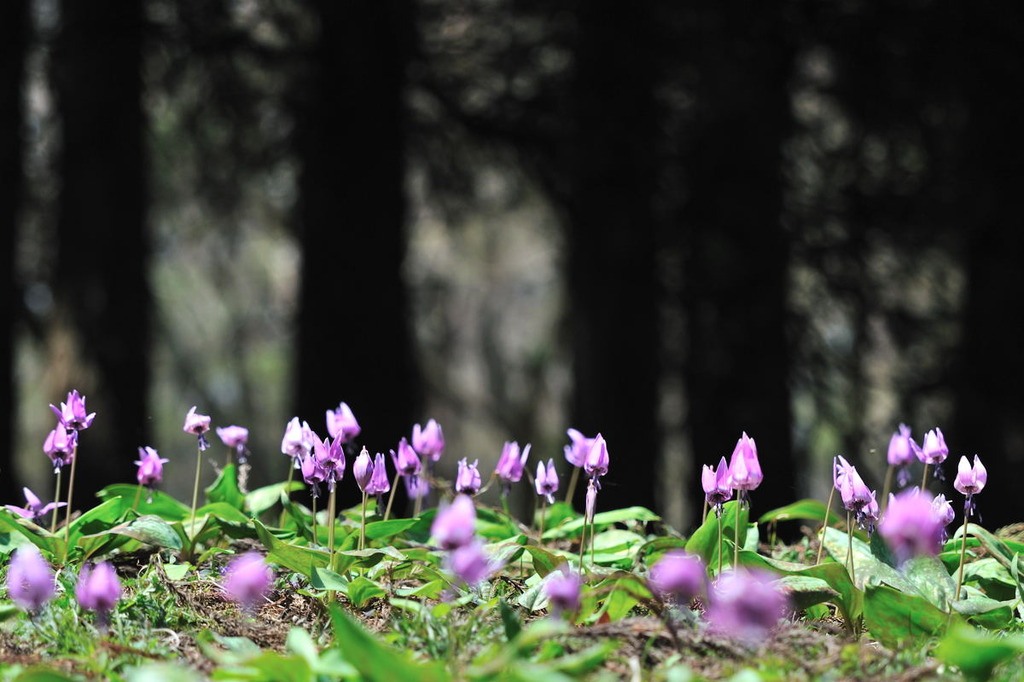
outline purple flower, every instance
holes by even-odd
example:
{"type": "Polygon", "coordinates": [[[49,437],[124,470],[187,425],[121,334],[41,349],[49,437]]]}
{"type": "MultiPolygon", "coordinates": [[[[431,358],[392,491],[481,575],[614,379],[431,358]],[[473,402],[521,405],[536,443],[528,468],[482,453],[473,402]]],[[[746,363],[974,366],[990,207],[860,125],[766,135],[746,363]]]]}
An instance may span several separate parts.
{"type": "Polygon", "coordinates": [[[137,477],[138,483],[141,485],[151,486],[162,480],[163,464],[168,463],[169,459],[161,458],[156,450],[148,446],[139,448],[139,452],[140,460],[134,462],[138,466],[137,477]]]}
{"type": "Polygon", "coordinates": [[[375,462],[372,471],[372,476],[364,491],[369,495],[375,495],[380,496],[390,491],[390,483],[386,468],[386,459],[382,453],[375,454],[375,462]]]}
{"type": "Polygon", "coordinates": [[[585,499],[585,519],[586,523],[593,523],[596,507],[597,492],[596,479],[592,477],[589,481],[585,499]]]}
{"type": "Polygon", "coordinates": [[[726,460],[723,456],[715,470],[709,465],[704,465],[702,471],[702,486],[706,496],[707,503],[714,508],[717,515],[721,516],[722,505],[732,497],[732,485],[729,470],[726,460]]]}
{"type": "Polygon", "coordinates": [[[595,438],[588,438],[574,428],[569,428],[567,433],[573,443],[564,447],[564,454],[567,461],[574,466],[583,468],[587,454],[591,451],[595,438]]]}
{"type": "Polygon", "coordinates": [[[424,428],[418,423],[414,425],[412,435],[412,448],[422,456],[428,457],[435,462],[441,458],[445,447],[445,441],[441,427],[434,419],[430,419],[424,428]]]}
{"type": "Polygon", "coordinates": [[[210,446],[204,434],[210,429],[211,417],[207,415],[197,414],[196,411],[197,407],[193,406],[187,413],[183,427],[183,431],[197,435],[200,450],[204,451],[210,446]]]}
{"type": "Polygon", "coordinates": [[[305,482],[311,486],[312,497],[319,497],[320,493],[319,484],[326,480],[325,473],[319,464],[319,460],[311,453],[300,458],[300,471],[305,482]]]}
{"type": "Polygon", "coordinates": [[[665,554],[651,569],[648,581],[653,591],[664,599],[670,595],[680,603],[688,603],[694,598],[704,593],[707,576],[706,569],[700,558],[680,550],[674,550],[665,554]]]}
{"type": "Polygon", "coordinates": [[[244,610],[253,611],[270,590],[273,574],[262,555],[256,552],[250,551],[233,558],[228,565],[223,586],[226,595],[232,600],[241,604],[244,610]]]}
{"type": "Polygon", "coordinates": [[[904,467],[914,461],[915,457],[915,451],[911,434],[911,430],[907,425],[900,423],[898,432],[893,433],[888,449],[887,456],[888,463],[894,467],[904,467]]]}
{"type": "Polygon", "coordinates": [[[987,471],[976,454],[974,458],[973,468],[966,457],[962,456],[958,465],[958,470],[954,484],[955,489],[962,494],[969,495],[980,493],[984,487],[987,481],[987,471]]]}
{"type": "Polygon", "coordinates": [[[549,458],[546,469],[543,462],[538,462],[535,483],[535,487],[538,495],[544,496],[549,504],[554,504],[554,495],[557,491],[559,486],[559,478],[553,460],[549,458]]]}
{"type": "Polygon", "coordinates": [[[475,536],[476,513],[472,499],[468,495],[461,494],[456,496],[453,502],[449,505],[442,505],[438,511],[431,527],[431,534],[437,540],[440,547],[447,550],[454,550],[471,542],[475,536]]]}
{"type": "Polygon", "coordinates": [[[336,439],[340,438],[341,443],[347,443],[359,435],[361,428],[349,406],[343,401],[336,410],[326,410],[326,420],[327,430],[331,438],[336,439]]]}
{"type": "Polygon", "coordinates": [[[70,464],[74,458],[77,446],[77,431],[65,429],[62,425],[58,424],[56,428],[49,433],[44,442],[43,451],[51,460],[54,466],[54,471],[58,472],[62,467],[70,464]]]}
{"type": "Polygon", "coordinates": [[[239,463],[244,463],[249,453],[247,446],[249,434],[249,430],[244,427],[232,425],[227,427],[217,427],[216,432],[226,447],[234,449],[239,463]]]}
{"type": "Polygon", "coordinates": [[[761,641],[786,613],[788,606],[788,599],[776,586],[775,576],[764,571],[754,570],[725,572],[713,583],[706,615],[712,631],[741,641],[751,646],[761,641]]]}
{"type": "Polygon", "coordinates": [[[410,499],[420,499],[427,496],[430,491],[430,484],[425,478],[418,476],[404,476],[403,479],[406,489],[407,494],[410,499]]]}
{"type": "Polygon", "coordinates": [[[366,447],[364,446],[359,454],[353,464],[353,475],[361,491],[368,493],[367,487],[373,477],[374,469],[374,465],[372,460],[366,447]]]}
{"type": "Polygon", "coordinates": [[[403,437],[399,442],[397,454],[395,450],[391,450],[391,455],[397,471],[404,476],[418,476],[422,469],[421,460],[415,451],[409,444],[407,440],[403,437]]]}
{"type": "Polygon", "coordinates": [[[873,494],[863,481],[855,467],[849,464],[841,455],[834,459],[834,483],[841,496],[845,509],[860,514],[866,506],[870,504],[873,499],[873,494]]]}
{"type": "Polygon", "coordinates": [[[473,464],[468,464],[468,459],[464,458],[459,461],[455,486],[456,492],[468,495],[474,495],[478,493],[482,484],[482,480],[478,468],[478,460],[475,460],[473,464]]]}
{"type": "Polygon", "coordinates": [[[905,491],[897,496],[890,495],[890,500],[886,512],[877,529],[898,560],[902,562],[912,557],[926,554],[935,555],[939,551],[944,525],[933,512],[931,500],[920,494],[916,487],[905,491]]]}
{"type": "Polygon", "coordinates": [[[577,611],[580,607],[581,597],[581,591],[583,583],[581,576],[577,573],[571,570],[567,564],[562,564],[558,570],[549,574],[544,583],[544,592],[552,612],[556,615],[566,612],[572,613],[577,611]]]}
{"type": "Polygon", "coordinates": [[[521,479],[526,461],[530,450],[530,444],[526,445],[521,452],[517,442],[505,442],[496,467],[496,474],[504,481],[506,486],[512,483],[517,482],[521,479]]]}
{"type": "Polygon", "coordinates": [[[933,465],[938,465],[945,461],[949,451],[944,439],[941,429],[937,428],[926,433],[920,452],[918,456],[923,463],[933,465]]]}
{"type": "Polygon", "coordinates": [[[114,608],[122,593],[121,585],[113,567],[108,562],[102,562],[94,565],[84,564],[79,575],[75,591],[76,599],[82,607],[96,612],[101,626],[105,628],[108,613],[114,608]]]}
{"type": "Polygon", "coordinates": [[[288,424],[282,440],[281,451],[292,458],[295,469],[300,467],[300,461],[302,457],[309,455],[312,451],[313,443],[316,438],[307,422],[300,422],[298,417],[294,417],[288,424]]]}
{"type": "Polygon", "coordinates": [[[448,555],[446,562],[447,568],[464,583],[471,586],[476,585],[493,573],[496,567],[486,554],[481,541],[473,541],[457,548],[448,555]]]}
{"type": "Polygon", "coordinates": [[[7,575],[8,595],[19,607],[28,612],[36,612],[52,598],[55,592],[54,579],[54,572],[50,566],[43,558],[35,545],[26,543],[18,548],[11,559],[7,575]]]}
{"type": "Polygon", "coordinates": [[[5,505],[7,509],[24,518],[31,520],[44,516],[53,510],[60,507],[66,506],[66,502],[55,503],[51,502],[44,505],[38,496],[35,495],[28,487],[22,488],[26,499],[26,507],[17,507],[13,505],[5,505]]]}
{"type": "Polygon", "coordinates": [[[316,464],[323,473],[323,480],[327,482],[329,491],[334,491],[336,482],[343,478],[346,467],[346,460],[342,446],[341,438],[335,438],[332,442],[325,438],[321,442],[318,438],[314,439],[313,456],[316,460],[316,464]]]}
{"type": "Polygon", "coordinates": [[[750,491],[756,489],[762,481],[763,477],[761,468],[758,459],[755,441],[744,432],[735,447],[730,460],[729,471],[732,488],[742,491],[750,491]]]}
{"type": "Polygon", "coordinates": [[[606,475],[609,467],[609,456],[606,441],[600,433],[594,439],[594,441],[584,460],[584,471],[593,478],[600,477],[606,475]]]}
{"type": "Polygon", "coordinates": [[[62,402],[59,408],[50,403],[50,407],[57,417],[60,423],[67,430],[81,431],[92,425],[96,413],[87,413],[85,406],[85,398],[79,395],[78,390],[73,390],[68,394],[66,403],[62,402]]]}
{"type": "Polygon", "coordinates": [[[941,523],[944,528],[955,520],[955,512],[950,502],[945,498],[944,494],[938,494],[933,499],[931,503],[932,512],[935,519],[941,523]]]}

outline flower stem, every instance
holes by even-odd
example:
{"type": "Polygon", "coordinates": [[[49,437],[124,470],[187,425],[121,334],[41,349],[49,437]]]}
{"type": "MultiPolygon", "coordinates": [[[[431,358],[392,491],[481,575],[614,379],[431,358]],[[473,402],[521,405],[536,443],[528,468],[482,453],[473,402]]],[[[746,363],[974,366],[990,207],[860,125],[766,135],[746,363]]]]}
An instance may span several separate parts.
{"type": "Polygon", "coordinates": [[[961,551],[961,557],[955,600],[959,600],[960,598],[963,581],[965,561],[966,559],[966,545],[967,531],[969,515],[965,512],[964,519],[964,523],[961,541],[962,546],[961,551]]]}
{"type": "Polygon", "coordinates": [[[928,472],[928,465],[926,462],[924,465],[924,471],[921,486],[921,492],[923,493],[925,490],[928,472]]]}
{"type": "Polygon", "coordinates": [[[331,570],[334,570],[335,564],[335,525],[336,503],[336,486],[332,486],[330,492],[328,510],[328,545],[330,560],[330,564],[331,570]]]}
{"type": "Polygon", "coordinates": [[[383,521],[387,521],[389,518],[399,479],[401,475],[400,472],[396,472],[394,480],[392,484],[388,501],[383,521]]]}
{"type": "Polygon", "coordinates": [[[887,502],[891,489],[895,468],[891,463],[888,467],[883,489],[882,498],[881,513],[884,513],[887,507],[887,502]]]}
{"type": "Polygon", "coordinates": [[[831,514],[831,507],[835,493],[835,486],[832,486],[830,490],[830,494],[826,505],[825,518],[821,528],[821,536],[819,540],[819,546],[815,563],[815,565],[820,564],[824,545],[824,540],[825,532],[828,526],[829,518],[831,514]]]}
{"type": "Polygon", "coordinates": [[[739,542],[740,528],[740,513],[742,504],[738,499],[737,501],[735,518],[734,549],[733,570],[735,570],[738,566],[739,542]]]}
{"type": "Polygon", "coordinates": [[[62,468],[57,468],[56,473],[56,481],[54,497],[54,506],[51,519],[51,534],[55,534],[58,514],[58,506],[60,493],[61,489],[60,485],[61,481],[61,474],[62,468]]]}
{"type": "Polygon", "coordinates": [[[565,500],[571,507],[580,473],[580,467],[574,467],[567,491],[565,500]]]}
{"type": "Polygon", "coordinates": [[[132,507],[132,511],[137,511],[137,507],[141,498],[142,488],[143,490],[143,485],[139,482],[137,489],[134,499],[132,507]]]}
{"type": "Polygon", "coordinates": [[[540,510],[537,514],[539,517],[539,529],[538,544],[543,546],[543,538],[545,527],[545,513],[547,505],[546,499],[542,499],[540,506],[540,510]]]}
{"type": "Polygon", "coordinates": [[[74,448],[68,486],[67,510],[65,520],[65,533],[64,562],[66,563],[69,550],[70,522],[71,522],[73,495],[73,489],[77,460],[77,442],[74,448]]]}
{"type": "Polygon", "coordinates": [[[718,524],[718,568],[716,576],[721,575],[722,571],[723,559],[722,553],[723,547],[723,525],[721,512],[717,514],[718,524]]]}
{"type": "Polygon", "coordinates": [[[854,565],[852,544],[853,536],[853,521],[852,512],[848,511],[847,516],[848,538],[848,545],[847,564],[849,571],[851,580],[855,585],[855,570],[854,565]]]}
{"type": "Polygon", "coordinates": [[[364,490],[362,495],[361,516],[361,522],[359,544],[359,549],[361,550],[365,548],[365,530],[366,520],[367,494],[364,490]]]}
{"type": "Polygon", "coordinates": [[[313,496],[311,501],[312,505],[312,538],[313,546],[317,546],[319,543],[317,529],[317,511],[316,507],[317,497],[313,496]]]}
{"type": "Polygon", "coordinates": [[[190,528],[193,538],[193,543],[194,545],[195,527],[195,518],[197,506],[200,480],[202,449],[197,449],[197,462],[194,483],[194,487],[190,518],[190,528]]]}

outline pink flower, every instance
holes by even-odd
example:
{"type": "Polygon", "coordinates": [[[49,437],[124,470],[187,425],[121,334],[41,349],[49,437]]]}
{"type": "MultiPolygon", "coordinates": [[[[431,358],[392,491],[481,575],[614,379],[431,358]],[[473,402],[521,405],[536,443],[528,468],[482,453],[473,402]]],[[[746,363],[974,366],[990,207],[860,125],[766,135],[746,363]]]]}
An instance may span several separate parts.
{"type": "Polygon", "coordinates": [[[726,571],[713,583],[706,614],[711,630],[751,645],[755,644],[762,640],[786,613],[788,606],[788,601],[785,595],[777,589],[774,575],[761,570],[726,571]]]}
{"type": "Polygon", "coordinates": [[[43,451],[51,460],[54,466],[54,471],[58,472],[62,467],[70,464],[74,458],[77,446],[77,431],[65,429],[63,425],[58,424],[56,428],[49,433],[44,442],[43,451]]]}
{"type": "Polygon", "coordinates": [[[558,570],[548,575],[544,583],[544,592],[552,612],[556,615],[566,612],[572,613],[577,611],[580,607],[583,580],[579,574],[571,570],[567,564],[563,564],[558,570]]]}
{"type": "Polygon", "coordinates": [[[674,597],[678,602],[687,604],[694,598],[704,593],[707,576],[706,570],[700,558],[680,550],[674,550],[667,553],[651,568],[649,580],[652,590],[663,598],[670,596],[674,597]]]}
{"type": "Polygon", "coordinates": [[[865,484],[854,466],[850,465],[841,455],[834,459],[834,483],[836,488],[840,493],[845,509],[860,514],[872,501],[874,497],[871,491],[865,484]]]}
{"type": "Polygon", "coordinates": [[[249,435],[249,430],[244,427],[232,425],[227,427],[217,427],[216,432],[226,447],[235,449],[239,463],[244,463],[249,453],[247,447],[247,443],[249,435]]]}
{"type": "Polygon", "coordinates": [[[300,422],[298,417],[294,417],[287,425],[282,441],[281,452],[293,458],[294,468],[300,468],[300,461],[302,457],[309,455],[312,451],[313,443],[316,438],[307,422],[300,422]]]}
{"type": "Polygon", "coordinates": [[[403,481],[405,485],[407,494],[410,499],[420,499],[427,496],[430,491],[430,484],[424,477],[416,476],[404,476],[403,481]]]}
{"type": "Polygon", "coordinates": [[[937,428],[926,433],[920,452],[916,454],[923,463],[933,465],[941,464],[947,458],[949,450],[945,442],[941,429],[937,428]]]}
{"type": "Polygon", "coordinates": [[[409,444],[407,440],[403,437],[399,443],[397,452],[392,449],[391,454],[397,471],[406,476],[416,476],[421,472],[422,468],[421,460],[415,451],[409,444]]]}
{"type": "Polygon", "coordinates": [[[567,461],[575,467],[583,467],[587,455],[590,451],[593,445],[595,438],[588,438],[574,428],[569,428],[567,433],[573,443],[564,447],[564,454],[567,461]]]}
{"type": "Polygon", "coordinates": [[[210,416],[196,413],[197,407],[193,406],[187,413],[183,427],[183,431],[197,435],[200,451],[205,450],[210,446],[204,434],[210,429],[211,420],[210,416]]]}
{"type": "Polygon", "coordinates": [[[345,402],[341,402],[337,410],[326,410],[326,423],[328,432],[331,438],[337,439],[340,438],[342,443],[347,443],[359,435],[361,428],[356,419],[352,411],[345,402]]]}
{"type": "Polygon", "coordinates": [[[253,611],[260,601],[264,599],[270,590],[273,574],[260,553],[249,551],[232,559],[227,568],[223,588],[229,598],[241,604],[244,610],[253,611]]]}
{"type": "Polygon", "coordinates": [[[962,456],[958,465],[958,471],[954,482],[954,486],[959,493],[966,495],[973,495],[981,492],[987,482],[987,471],[976,454],[974,458],[973,468],[966,457],[962,456]]]}
{"type": "Polygon", "coordinates": [[[559,486],[559,478],[552,459],[549,458],[546,469],[543,462],[538,462],[537,469],[537,474],[535,480],[535,487],[538,495],[544,496],[550,505],[554,503],[554,495],[557,491],[559,486]]]}
{"type": "Polygon", "coordinates": [[[504,481],[506,486],[510,484],[521,480],[525,463],[528,457],[531,445],[527,444],[521,451],[517,442],[505,442],[496,467],[496,474],[504,481]]]}
{"type": "Polygon", "coordinates": [[[887,456],[887,460],[890,465],[896,467],[903,467],[914,461],[915,457],[915,451],[911,434],[911,430],[907,425],[900,423],[898,432],[893,433],[888,449],[887,456]]]}
{"type": "Polygon", "coordinates": [[[463,582],[471,586],[478,584],[492,574],[497,567],[488,557],[484,550],[482,543],[478,541],[473,541],[459,547],[450,553],[446,562],[447,568],[463,582]]]}
{"type": "Polygon", "coordinates": [[[732,497],[732,486],[726,459],[722,457],[716,469],[712,469],[710,465],[704,465],[702,471],[702,486],[706,496],[706,500],[709,505],[715,508],[716,514],[721,515],[722,505],[732,497]]]}
{"type": "Polygon", "coordinates": [[[19,607],[28,612],[36,612],[46,604],[53,596],[55,591],[54,580],[54,572],[50,566],[43,558],[35,545],[27,543],[18,548],[11,559],[7,575],[8,595],[19,607]]]}
{"type": "Polygon", "coordinates": [[[475,460],[473,464],[469,464],[467,457],[459,460],[455,486],[456,492],[468,495],[474,495],[481,489],[482,481],[478,468],[478,460],[475,460]]]}
{"type": "Polygon", "coordinates": [[[431,527],[431,534],[437,540],[440,547],[447,550],[454,550],[471,542],[475,536],[476,513],[472,499],[464,493],[456,496],[453,502],[449,505],[442,505],[438,511],[431,527]]]}
{"type": "Polygon", "coordinates": [[[755,490],[763,480],[762,471],[758,459],[755,441],[744,432],[738,442],[731,457],[729,469],[731,484],[734,489],[745,491],[755,490]]]}
{"type": "Polygon", "coordinates": [[[390,491],[390,483],[386,468],[386,457],[381,453],[377,453],[372,471],[372,475],[365,491],[369,495],[373,495],[380,496],[390,491]]]}
{"type": "Polygon", "coordinates": [[[594,441],[584,460],[584,471],[593,478],[601,477],[607,474],[609,466],[609,456],[606,441],[600,433],[594,439],[594,441]]]}
{"type": "Polygon", "coordinates": [[[373,477],[374,469],[374,465],[372,460],[366,447],[364,446],[359,454],[353,464],[353,475],[361,491],[367,492],[367,486],[373,477]]]}
{"type": "Polygon", "coordinates": [[[121,584],[113,567],[108,562],[101,562],[94,565],[86,564],[82,567],[75,590],[76,598],[81,606],[97,613],[101,628],[105,628],[108,613],[112,610],[121,596],[122,592],[121,584]]]}
{"type": "Polygon", "coordinates": [[[78,390],[72,390],[68,394],[66,403],[62,402],[59,408],[50,403],[50,408],[54,412],[62,426],[69,430],[79,431],[88,428],[94,420],[96,413],[87,413],[85,406],[85,398],[79,395],[78,390]]]}
{"type": "Polygon", "coordinates": [[[412,435],[412,448],[422,456],[428,457],[435,462],[441,458],[445,447],[445,441],[441,427],[434,419],[430,419],[424,428],[418,423],[414,425],[412,435]]]}
{"type": "Polygon", "coordinates": [[[26,501],[26,507],[17,507],[13,505],[5,505],[7,509],[24,518],[31,520],[44,516],[53,510],[60,507],[66,506],[66,502],[55,503],[51,502],[44,505],[38,496],[37,496],[28,488],[24,486],[23,491],[26,501]]]}
{"type": "Polygon", "coordinates": [[[890,495],[890,499],[886,512],[877,529],[898,560],[902,562],[912,557],[925,554],[936,555],[939,550],[945,525],[933,511],[931,500],[920,494],[916,487],[905,491],[896,496],[890,495]]]}
{"type": "Polygon", "coordinates": [[[329,491],[334,491],[336,482],[342,480],[346,467],[346,460],[342,446],[341,438],[335,438],[332,442],[325,438],[321,441],[314,438],[313,456],[316,460],[316,464],[323,473],[323,480],[327,482],[329,491]]]}
{"type": "Polygon", "coordinates": [[[151,486],[162,480],[163,464],[168,463],[169,459],[160,458],[158,452],[152,448],[147,446],[139,448],[140,460],[134,462],[138,466],[137,477],[138,483],[141,485],[151,486]]]}

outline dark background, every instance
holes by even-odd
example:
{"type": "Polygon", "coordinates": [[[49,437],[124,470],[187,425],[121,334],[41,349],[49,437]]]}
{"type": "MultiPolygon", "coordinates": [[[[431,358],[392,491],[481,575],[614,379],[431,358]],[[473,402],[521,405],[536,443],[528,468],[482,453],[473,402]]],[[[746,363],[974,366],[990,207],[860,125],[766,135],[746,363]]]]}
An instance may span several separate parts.
{"type": "MultiPolygon", "coordinates": [[[[191,461],[181,422],[188,407],[252,428],[256,484],[284,475],[278,444],[286,420],[298,413],[321,432],[323,411],[345,399],[362,422],[364,443],[384,452],[430,415],[440,419],[449,438],[448,471],[462,455],[492,463],[505,439],[533,442],[536,456],[560,460],[566,426],[607,437],[612,462],[599,505],[652,505],[677,524],[690,524],[701,503],[698,468],[728,454],[744,429],[757,440],[766,479],[753,501],[761,511],[825,490],[831,456],[843,453],[879,485],[890,433],[905,420],[918,438],[938,424],[951,448],[950,474],[959,456],[979,454],[993,475],[979,503],[987,526],[1021,520],[1014,497],[1024,458],[1024,281],[1023,6],[1003,2],[623,2],[554,0],[319,0],[7,1],[0,13],[0,497],[20,502],[20,485],[53,486],[40,446],[51,425],[47,406],[77,386],[100,416],[82,440],[79,494],[133,478],[137,446],[151,443],[172,460],[191,461]]],[[[191,477],[185,464],[169,467],[170,487],[191,477]]]]}

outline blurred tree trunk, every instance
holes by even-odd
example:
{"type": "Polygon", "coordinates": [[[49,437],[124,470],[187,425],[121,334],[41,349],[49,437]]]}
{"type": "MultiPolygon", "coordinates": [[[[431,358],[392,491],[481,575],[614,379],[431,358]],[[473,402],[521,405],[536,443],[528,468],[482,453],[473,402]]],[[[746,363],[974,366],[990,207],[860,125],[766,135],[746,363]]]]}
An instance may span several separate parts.
{"type": "Polygon", "coordinates": [[[13,448],[17,403],[13,372],[15,329],[19,318],[17,286],[14,258],[18,215],[22,194],[22,149],[23,123],[22,88],[29,29],[27,0],[14,0],[0,4],[0,271],[4,280],[0,283],[0,398],[0,500],[20,500],[14,465],[13,448]]]}
{"type": "Polygon", "coordinates": [[[1024,170],[1018,154],[1024,146],[1024,132],[1021,127],[1024,106],[1018,95],[1024,84],[1024,61],[1019,48],[1019,37],[1024,34],[1024,12],[1018,4],[1007,5],[998,13],[978,12],[956,4],[961,9],[955,23],[962,30],[956,52],[965,56],[956,75],[962,84],[964,101],[968,107],[966,133],[961,137],[962,163],[961,223],[968,231],[967,280],[961,349],[954,373],[955,425],[946,435],[952,451],[945,471],[951,481],[960,455],[979,455],[991,474],[978,506],[986,526],[992,528],[1021,521],[1018,497],[1019,475],[1024,469],[1024,392],[1020,389],[1024,370],[1024,199],[1024,170]]]}
{"type": "Polygon", "coordinates": [[[93,491],[113,481],[131,480],[138,446],[148,443],[149,352],[151,296],[148,280],[149,245],[146,230],[147,167],[144,155],[141,69],[143,30],[143,3],[120,0],[99,0],[87,3],[68,1],[61,4],[61,26],[53,54],[53,78],[61,124],[62,149],[59,164],[61,183],[56,260],[57,325],[68,322],[80,347],[78,357],[69,359],[71,386],[52,387],[54,401],[63,400],[66,389],[79,388],[88,398],[87,408],[98,413],[94,426],[82,435],[82,466],[78,468],[76,500],[87,500],[93,491]]]}
{"type": "MultiPolygon", "coordinates": [[[[384,453],[410,432],[419,400],[408,298],[402,274],[405,251],[405,115],[402,98],[413,35],[412,4],[407,0],[393,2],[320,0],[314,4],[321,31],[307,79],[298,92],[298,148],[301,164],[299,220],[304,259],[297,336],[297,410],[321,436],[326,436],[324,413],[344,399],[353,410],[363,429],[359,442],[384,453]]],[[[351,493],[346,503],[355,502],[356,487],[342,487],[351,493]]]]}
{"type": "Polygon", "coordinates": [[[790,362],[785,333],[788,244],[781,221],[783,194],[781,150],[790,126],[787,83],[792,55],[785,38],[783,16],[777,4],[706,3],[697,9],[688,34],[679,42],[697,78],[693,93],[695,109],[682,164],[687,177],[686,198],[679,217],[683,254],[682,302],[689,344],[684,369],[692,443],[697,463],[715,464],[722,455],[728,458],[743,430],[756,440],[766,482],[754,495],[758,509],[766,510],[791,502],[798,489],[792,452],[789,377],[790,362]]]}
{"type": "Polygon", "coordinates": [[[608,509],[635,504],[654,506],[660,439],[657,416],[659,372],[658,286],[655,265],[656,235],[653,199],[656,185],[658,135],[654,94],[657,72],[657,56],[652,53],[653,11],[646,3],[624,9],[618,2],[581,2],[577,9],[578,41],[575,53],[576,68],[571,93],[573,135],[569,139],[569,189],[566,200],[568,231],[568,282],[574,388],[570,424],[590,437],[601,431],[608,443],[612,463],[599,497],[599,508],[608,509]]]}

